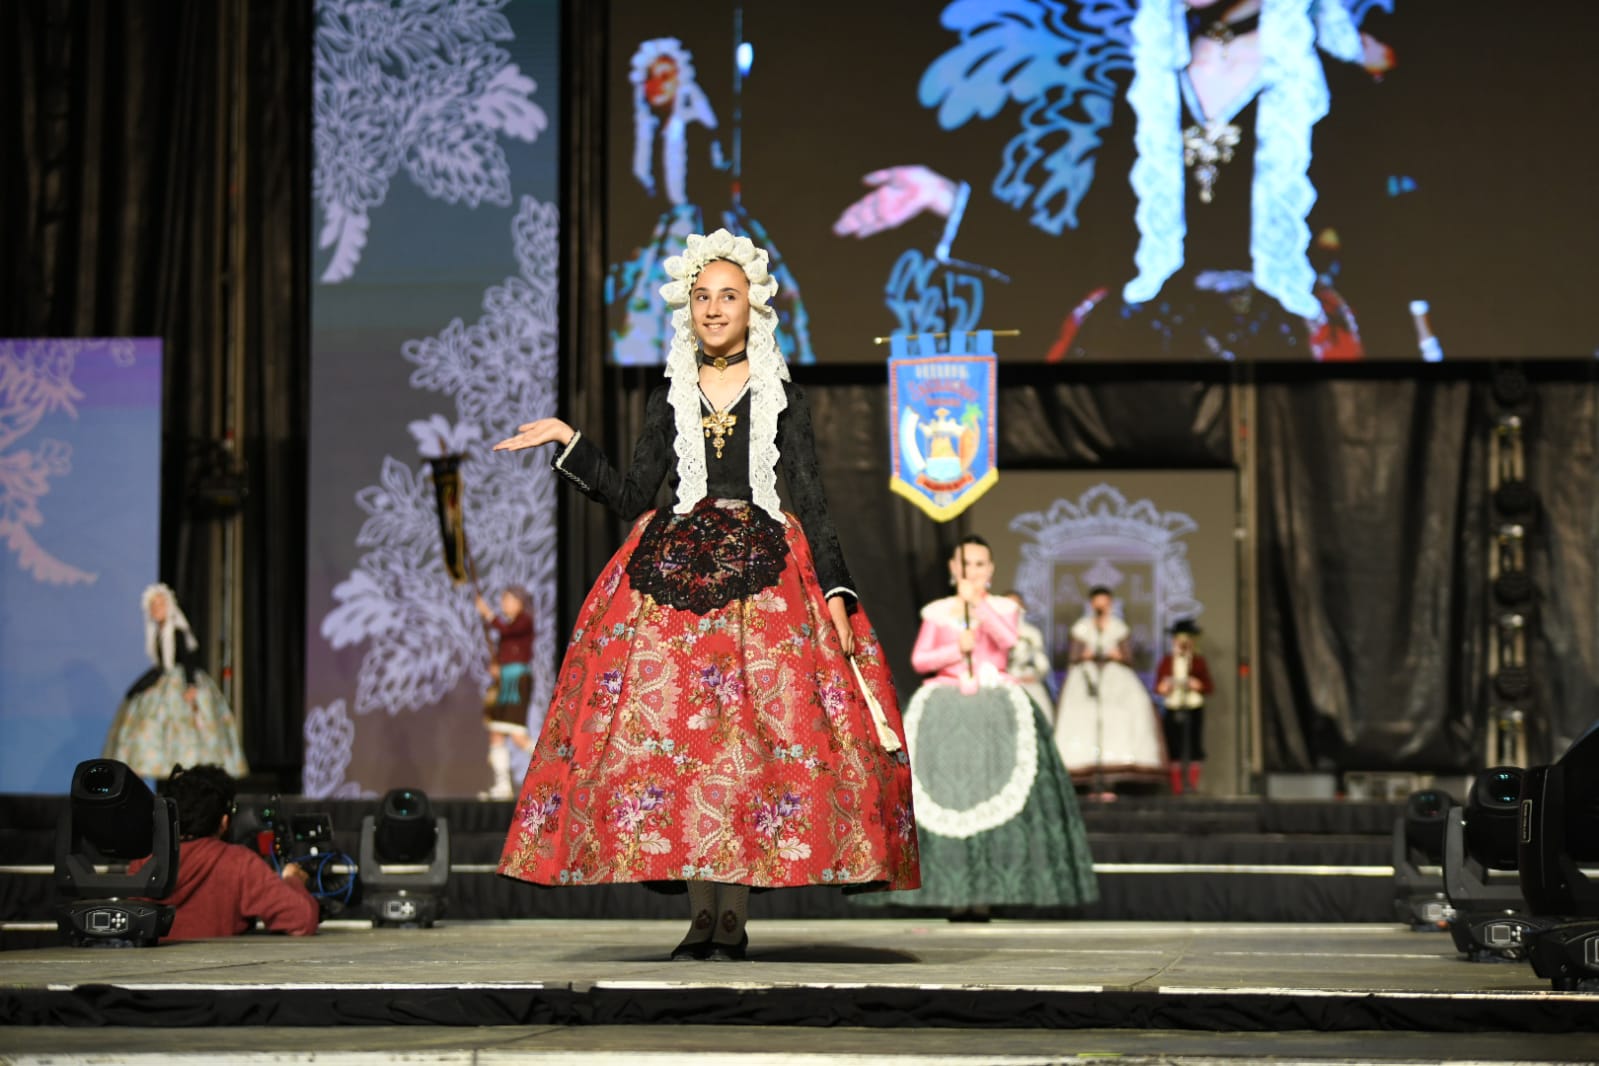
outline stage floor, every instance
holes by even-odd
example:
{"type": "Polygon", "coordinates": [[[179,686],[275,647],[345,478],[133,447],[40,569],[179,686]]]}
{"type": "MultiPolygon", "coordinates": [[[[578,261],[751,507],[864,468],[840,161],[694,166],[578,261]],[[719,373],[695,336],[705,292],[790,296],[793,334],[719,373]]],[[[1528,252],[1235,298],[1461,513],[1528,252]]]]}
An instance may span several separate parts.
{"type": "Polygon", "coordinates": [[[475,1058],[409,1058],[402,1061],[487,1061],[479,1051],[614,1054],[696,1048],[747,1058],[757,1053],[871,1057],[949,1055],[991,1061],[1056,1061],[1095,1052],[1143,1061],[1235,1061],[1270,1054],[1276,1062],[1592,1062],[1599,1056],[1599,995],[1553,991],[1523,963],[1471,964],[1458,958],[1446,933],[1412,933],[1392,925],[1323,925],[1018,922],[963,924],[924,920],[754,921],[748,963],[670,963],[663,958],[683,930],[676,922],[537,921],[443,925],[429,931],[336,926],[309,940],[256,936],[138,950],[48,948],[0,954],[0,1052],[87,1053],[110,1046],[132,1051],[164,1038],[166,1051],[211,1055],[211,1061],[295,1061],[234,1055],[308,1049],[376,1054],[385,1046],[422,1054],[474,1052],[475,1058]],[[172,1045],[171,1027],[276,1027],[276,1041],[251,1043],[236,1029],[190,1030],[172,1045]],[[439,1026],[494,1026],[497,1036],[462,1034],[439,1036],[439,1026]],[[158,1027],[105,1043],[106,1033],[86,1026],[158,1027]],[[792,1046],[750,1034],[749,1026],[775,1027],[792,1046]],[[353,1030],[285,1031],[284,1026],[371,1027],[353,1030]]]}

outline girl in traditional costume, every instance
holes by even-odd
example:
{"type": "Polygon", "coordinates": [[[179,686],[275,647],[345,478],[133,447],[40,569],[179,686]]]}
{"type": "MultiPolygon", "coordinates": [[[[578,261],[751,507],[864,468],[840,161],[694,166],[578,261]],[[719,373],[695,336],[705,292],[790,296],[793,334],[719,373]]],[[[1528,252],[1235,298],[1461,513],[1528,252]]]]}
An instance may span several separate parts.
{"type": "Polygon", "coordinates": [[[720,230],[687,238],[685,254],[665,262],[674,331],[664,384],[651,394],[631,466],[620,474],[592,441],[555,418],[529,423],[497,450],[557,443],[553,467],[584,494],[637,521],[582,606],[526,778],[499,871],[534,883],[687,882],[691,926],[672,958],[744,958],[748,889],[830,884],[854,890],[915,887],[919,882],[910,775],[890,673],[854,592],[828,511],[815,459],[810,414],[775,342],[774,281],[764,249],[720,230]],[[649,511],[662,481],[676,483],[675,505],[649,511]],[[782,511],[775,487],[782,466],[794,514],[782,511]]]}
{"type": "Polygon", "coordinates": [[[528,610],[530,595],[518,585],[504,589],[500,599],[501,613],[497,616],[481,596],[477,597],[475,606],[487,629],[495,633],[495,660],[490,667],[494,682],[484,706],[484,724],[489,736],[488,762],[493,776],[492,787],[479,798],[500,800],[513,799],[515,794],[511,783],[509,741],[525,752],[531,752],[533,742],[528,715],[532,684],[530,669],[535,628],[528,610]]]}
{"type": "Polygon", "coordinates": [[[104,747],[104,757],[124,762],[144,778],[164,779],[175,765],[215,764],[237,779],[249,772],[243,753],[238,723],[219,688],[199,664],[198,642],[171,589],[162,582],[148,586],[140,597],[145,626],[145,651],[154,665],[131,685],[116,713],[104,747]]]}
{"type": "Polygon", "coordinates": [[[1087,613],[1071,627],[1070,657],[1072,665],[1063,688],[1056,724],[1056,741],[1062,758],[1074,778],[1091,785],[1103,796],[1107,787],[1122,782],[1160,780],[1166,774],[1166,761],[1158,720],[1147,688],[1132,667],[1131,630],[1114,611],[1114,598],[1109,588],[1095,587],[1090,593],[1087,613]]]}
{"type": "Polygon", "coordinates": [[[1072,784],[1051,742],[1051,732],[1043,711],[1007,673],[1007,657],[1016,640],[1022,610],[1012,599],[988,594],[994,565],[989,547],[979,536],[967,536],[949,561],[954,595],[927,604],[911,661],[918,672],[929,676],[908,705],[904,724],[911,754],[924,886],[914,894],[886,897],[885,902],[953,908],[952,919],[983,920],[990,905],[1078,906],[1097,899],[1097,883],[1072,784]]]}

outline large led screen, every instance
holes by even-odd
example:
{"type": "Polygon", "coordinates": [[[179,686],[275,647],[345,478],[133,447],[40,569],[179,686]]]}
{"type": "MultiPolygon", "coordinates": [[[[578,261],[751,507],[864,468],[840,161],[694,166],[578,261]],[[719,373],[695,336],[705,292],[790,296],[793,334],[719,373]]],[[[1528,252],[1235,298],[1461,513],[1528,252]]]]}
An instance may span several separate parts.
{"type": "Polygon", "coordinates": [[[1592,5],[1403,0],[996,0],[770,3],[705,0],[693,12],[641,0],[612,0],[609,85],[608,289],[612,356],[620,364],[657,364],[666,350],[662,264],[688,233],[725,225],[771,248],[779,283],[780,342],[794,364],[881,360],[872,338],[895,331],[1020,330],[999,344],[1004,361],[1306,361],[1591,358],[1599,346],[1599,326],[1585,310],[1588,256],[1599,241],[1599,207],[1590,191],[1599,153],[1591,134],[1599,87],[1590,74],[1599,21],[1592,5]]]}
{"type": "MultiPolygon", "coordinates": [[[[559,0],[387,0],[318,0],[315,49],[314,117],[316,232],[307,564],[307,655],[304,793],[315,796],[357,796],[408,785],[443,794],[472,795],[494,785],[483,715],[494,648],[474,605],[477,595],[498,609],[508,588],[522,590],[534,625],[529,715],[547,707],[560,637],[555,630],[555,489],[547,455],[491,455],[487,447],[525,421],[555,413],[557,379],[559,0]],[[446,566],[436,474],[451,465],[460,482],[451,500],[471,567],[459,583],[446,566]]],[[[513,744],[511,776],[517,781],[527,756],[513,744]]]]}
{"type": "Polygon", "coordinates": [[[159,574],[162,342],[152,338],[0,339],[0,573],[0,792],[65,793],[77,762],[100,757],[123,694],[149,666],[140,597],[145,587],[168,576],[159,574]]]}

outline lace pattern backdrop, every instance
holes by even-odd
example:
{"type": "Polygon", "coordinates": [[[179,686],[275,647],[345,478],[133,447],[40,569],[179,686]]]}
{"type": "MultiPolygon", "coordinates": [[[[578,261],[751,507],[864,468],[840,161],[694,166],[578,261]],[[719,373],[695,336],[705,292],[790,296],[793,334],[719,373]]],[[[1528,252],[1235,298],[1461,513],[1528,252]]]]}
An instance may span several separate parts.
{"type": "Polygon", "coordinates": [[[304,793],[311,796],[359,796],[406,784],[442,794],[469,795],[488,785],[481,703],[490,681],[487,650],[470,585],[455,587],[445,569],[426,458],[460,452],[464,522],[481,589],[492,605],[510,584],[527,588],[535,627],[532,706],[548,703],[557,653],[554,481],[542,457],[494,455],[487,447],[520,423],[553,413],[556,405],[558,264],[557,160],[558,4],[553,0],[372,3],[324,0],[317,5],[314,190],[319,209],[315,297],[304,793]]]}
{"type": "Polygon", "coordinates": [[[52,339],[0,340],[0,738],[0,792],[58,792],[66,789],[76,762],[97,756],[124,690],[147,666],[139,607],[141,589],[157,578],[160,487],[162,343],[155,339],[52,339]]]}

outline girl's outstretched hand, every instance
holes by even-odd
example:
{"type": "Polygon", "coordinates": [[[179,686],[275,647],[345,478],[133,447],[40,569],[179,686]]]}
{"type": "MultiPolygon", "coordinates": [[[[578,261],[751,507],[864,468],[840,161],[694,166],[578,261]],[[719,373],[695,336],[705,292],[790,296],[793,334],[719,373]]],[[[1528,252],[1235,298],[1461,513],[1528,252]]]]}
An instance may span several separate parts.
{"type": "Polygon", "coordinates": [[[565,422],[555,418],[547,418],[520,425],[517,434],[495,444],[492,450],[520,450],[553,442],[563,446],[567,445],[575,434],[574,430],[565,422]]]}

